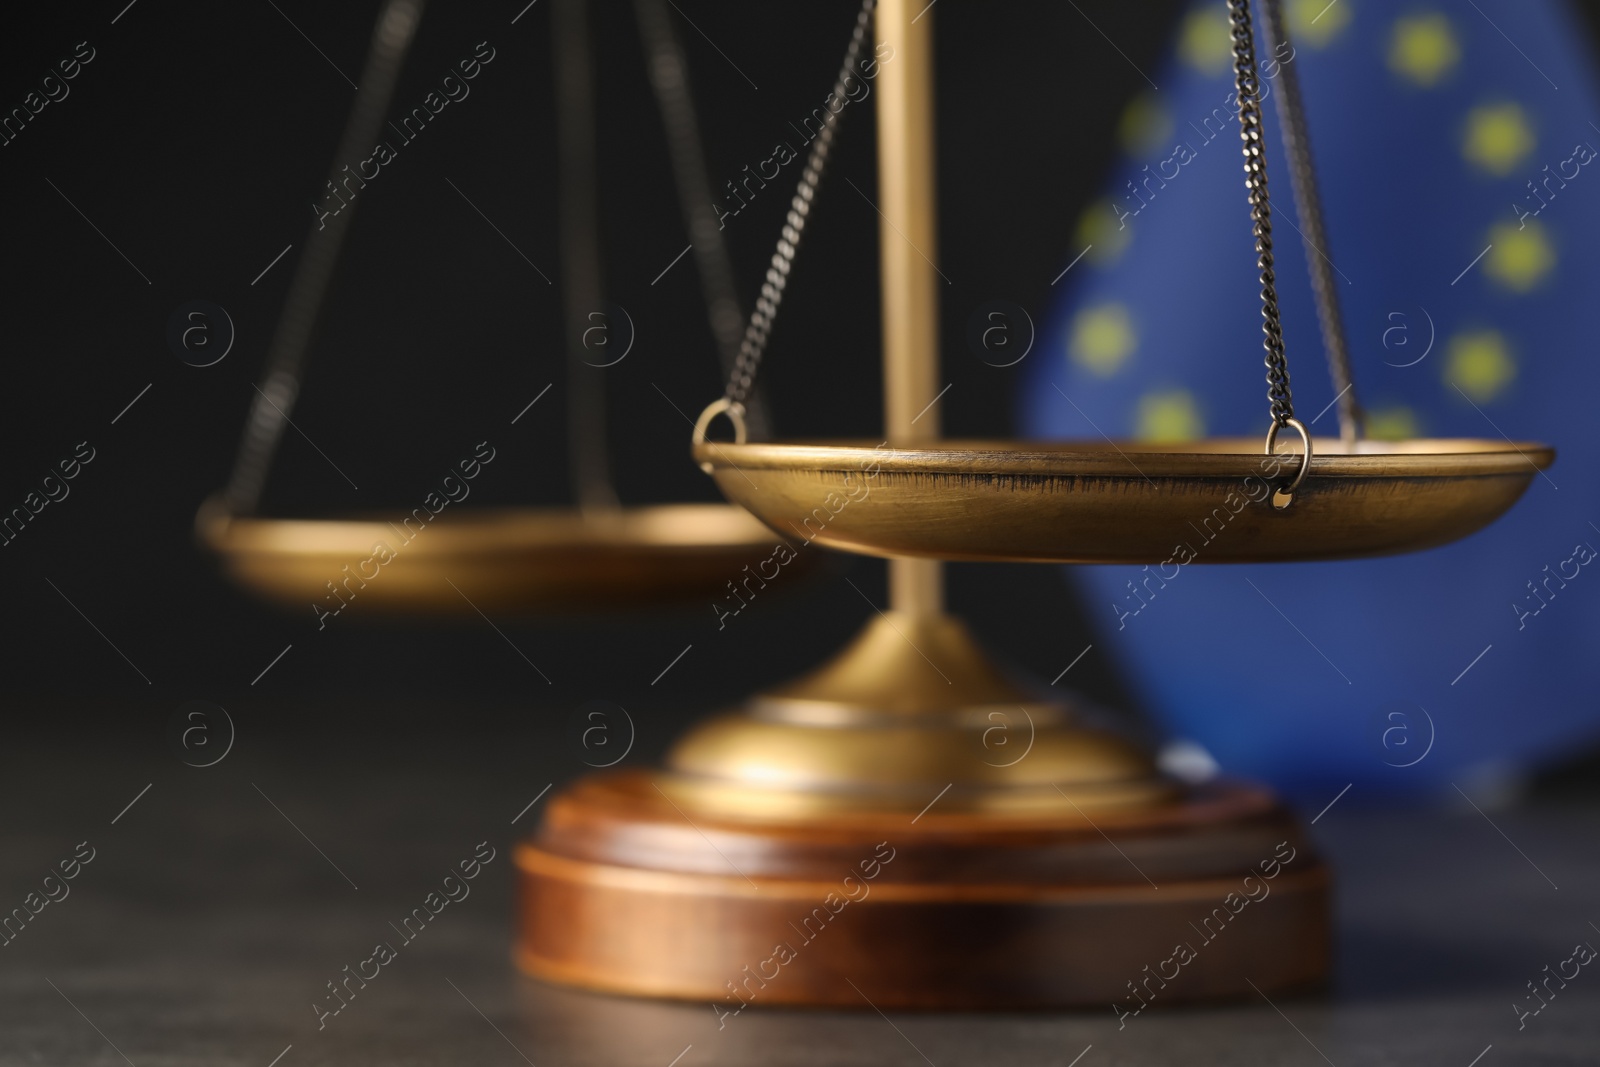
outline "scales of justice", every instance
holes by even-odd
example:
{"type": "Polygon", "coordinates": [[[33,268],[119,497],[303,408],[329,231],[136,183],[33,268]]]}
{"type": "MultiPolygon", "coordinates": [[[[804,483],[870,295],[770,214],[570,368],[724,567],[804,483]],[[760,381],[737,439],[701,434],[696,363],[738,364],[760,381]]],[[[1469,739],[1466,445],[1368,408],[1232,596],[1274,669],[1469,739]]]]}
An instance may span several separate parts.
{"type": "MultiPolygon", "coordinates": [[[[1224,780],[1189,785],[1161,774],[1150,753],[1002,674],[960,620],[945,610],[942,560],[1159,564],[1187,539],[1181,531],[1222,507],[1228,537],[1208,546],[1196,563],[1350,558],[1433,547],[1468,535],[1513,505],[1538,471],[1554,461],[1549,447],[1489,440],[1363,440],[1335,294],[1320,255],[1308,255],[1330,372],[1339,388],[1341,437],[1314,440],[1295,415],[1279,325],[1254,28],[1249,0],[1228,0],[1248,203],[1260,278],[1271,425],[1261,439],[1211,439],[1175,447],[1105,440],[1062,442],[940,441],[936,401],[938,354],[931,12],[922,0],[864,0],[836,90],[875,41],[893,50],[876,72],[886,442],[756,441],[746,416],[766,342],[833,143],[837,115],[813,144],[759,301],[738,344],[723,343],[728,391],[702,413],[693,435],[692,456],[736,508],[622,509],[585,500],[572,512],[505,512],[446,525],[395,595],[428,609],[448,603],[450,574],[474,575],[466,588],[560,609],[576,588],[609,589],[618,607],[682,594],[693,577],[719,582],[784,539],[888,558],[890,602],[847,647],[814,671],[696,725],[657,768],[619,768],[584,776],[548,799],[539,829],[516,848],[519,901],[515,958],[525,972],[550,981],[627,994],[711,1001],[720,1015],[753,1003],[948,1009],[1146,1004],[1317,986],[1330,966],[1329,873],[1293,816],[1265,788],[1224,780]],[[1023,758],[1000,759],[985,741],[998,722],[1023,758]],[[733,440],[713,438],[713,428],[732,423],[733,440]]],[[[201,512],[202,535],[237,578],[267,594],[319,585],[332,561],[368,547],[348,523],[251,518],[236,495],[201,512]]],[[[1326,243],[1295,72],[1281,68],[1280,117],[1301,228],[1313,249],[1326,243]]],[[[554,12],[563,108],[586,107],[581,0],[559,0],[554,12]]],[[[392,0],[381,19],[367,76],[397,67],[404,45],[383,53],[382,19],[395,10],[420,14],[419,0],[392,0]]],[[[671,59],[658,0],[637,0],[649,52],[671,59]]],[[[1278,0],[1258,0],[1267,43],[1287,39],[1278,0]]],[[[593,263],[564,280],[584,301],[598,291],[593,263]]],[[[686,97],[653,75],[670,128],[686,97]]],[[[694,186],[694,153],[675,149],[680,191],[694,186]]],[[[583,137],[563,134],[563,159],[588,161],[583,137]]]]}

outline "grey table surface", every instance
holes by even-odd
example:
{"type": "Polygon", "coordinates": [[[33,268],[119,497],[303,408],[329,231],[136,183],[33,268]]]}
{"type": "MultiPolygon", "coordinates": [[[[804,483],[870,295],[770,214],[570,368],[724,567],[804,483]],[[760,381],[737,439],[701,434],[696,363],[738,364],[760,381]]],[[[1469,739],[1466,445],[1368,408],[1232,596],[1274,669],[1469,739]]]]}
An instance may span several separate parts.
{"type": "Polygon", "coordinates": [[[94,1064],[146,1067],[304,1067],[326,1064],[642,1065],[774,1064],[1339,1065],[1595,1064],[1600,1061],[1600,968],[1585,968],[1538,1013],[1520,1022],[1514,1004],[1530,1004],[1527,986],[1569,957],[1578,941],[1600,945],[1600,806],[1588,802],[1495,809],[1365,806],[1358,790],[1340,800],[1312,828],[1337,869],[1338,973],[1326,994],[1143,1013],[1121,1029],[1111,1008],[1059,1013],[954,1014],[749,1010],[721,1027],[709,1005],[651,1002],[573,992],[524,979],[510,965],[511,843],[537,819],[544,786],[572,773],[536,735],[501,742],[474,723],[470,743],[443,705],[391,727],[374,708],[365,729],[337,735],[315,716],[277,720],[269,707],[245,716],[237,749],[214,767],[190,768],[155,748],[98,739],[11,744],[0,754],[0,911],[23,905],[51,868],[87,842],[95,858],[0,951],[0,1066],[94,1064]],[[464,900],[448,905],[413,943],[401,943],[391,928],[483,840],[497,851],[464,900]],[[345,965],[357,965],[379,940],[401,944],[396,958],[321,1029],[313,1006],[345,965]]]}

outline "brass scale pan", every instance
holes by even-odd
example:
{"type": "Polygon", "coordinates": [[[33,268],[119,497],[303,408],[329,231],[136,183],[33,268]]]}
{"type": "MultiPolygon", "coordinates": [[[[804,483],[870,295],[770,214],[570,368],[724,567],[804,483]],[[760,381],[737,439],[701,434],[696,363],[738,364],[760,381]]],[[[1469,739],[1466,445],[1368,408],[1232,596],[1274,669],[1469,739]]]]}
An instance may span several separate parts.
{"type": "Polygon", "coordinates": [[[744,506],[783,536],[868,555],[984,561],[1134,564],[1319,560],[1399,553],[1445,544],[1486,526],[1517,501],[1537,473],[1554,462],[1554,449],[1540,444],[1472,439],[1361,440],[1350,451],[1339,439],[1315,439],[1313,457],[1289,509],[1274,508],[1270,488],[1301,465],[1298,453],[1265,456],[1257,439],[1219,438],[1173,446],[1127,441],[1070,442],[944,441],[901,447],[870,442],[698,443],[693,454],[728,498],[744,506]]]}
{"type": "Polygon", "coordinates": [[[351,573],[361,580],[361,602],[370,610],[466,615],[531,609],[596,610],[685,600],[712,592],[773,551],[774,535],[743,509],[721,504],[683,504],[618,509],[587,515],[571,508],[467,510],[429,526],[408,544],[398,528],[403,516],[352,517],[343,519],[273,519],[232,517],[221,511],[203,511],[196,526],[200,542],[218,555],[229,578],[259,597],[295,609],[325,601],[330,580],[337,586],[351,573]],[[374,560],[374,545],[381,543],[395,552],[390,563],[374,560]]]}
{"type": "MultiPolygon", "coordinates": [[[[718,592],[723,584],[771,553],[776,542],[770,531],[744,510],[727,504],[677,504],[623,508],[607,500],[604,471],[577,472],[580,491],[602,482],[601,504],[578,508],[517,508],[462,511],[409,536],[403,514],[316,518],[264,518],[229,510],[226,493],[204,504],[196,520],[197,541],[218,557],[225,574],[253,594],[291,609],[324,602],[332,587],[356,576],[365,608],[376,611],[458,615],[482,611],[609,609],[686,600],[718,592]],[[395,554],[383,563],[374,551],[380,544],[395,554]]],[[[422,0],[390,0],[384,7],[363,74],[362,94],[347,123],[346,143],[370,145],[375,122],[380,122],[424,6],[422,0]]],[[[582,53],[586,63],[564,72],[557,85],[565,110],[590,115],[586,40],[570,19],[558,27],[558,59],[582,53]]],[[[285,315],[311,319],[323,295],[351,212],[310,236],[330,265],[299,293],[293,288],[285,315]]],[[[592,165],[592,124],[581,117],[564,132],[563,157],[580,166],[592,165]]],[[[699,143],[680,139],[669,144],[674,152],[699,154],[699,143]]],[[[574,288],[598,290],[598,278],[577,278],[574,288]]],[[[578,227],[573,240],[593,241],[593,231],[578,227]]],[[[575,448],[604,452],[592,442],[574,441],[575,448]]],[[[593,211],[587,200],[567,215],[593,211]]],[[[682,84],[668,87],[688,97],[682,84]]],[[[809,569],[809,559],[791,569],[809,569]]]]}
{"type": "MultiPolygon", "coordinates": [[[[728,498],[748,508],[783,535],[859,553],[957,560],[1146,564],[1328,559],[1397,553],[1436,546],[1472,533],[1505,512],[1555,456],[1541,444],[1469,439],[1363,441],[1336,289],[1321,249],[1327,243],[1297,75],[1285,67],[1276,101],[1328,360],[1340,407],[1340,439],[1315,441],[1287,407],[1288,381],[1278,330],[1277,290],[1270,271],[1270,211],[1262,156],[1259,99],[1240,109],[1241,132],[1247,133],[1246,176],[1260,269],[1274,420],[1264,448],[1254,440],[1219,438],[1176,446],[1104,440],[1055,443],[915,440],[872,442],[746,443],[742,393],[733,379],[726,396],[706,408],[694,430],[693,456],[728,498]],[[705,430],[719,413],[733,421],[735,443],[710,443],[705,430]],[[1282,427],[1296,430],[1300,448],[1279,452],[1276,441],[1282,427]]],[[[907,362],[936,360],[935,351],[907,346],[889,353],[905,381],[919,379],[907,362]]],[[[1267,2],[1263,30],[1269,42],[1287,42],[1278,4],[1267,2]]],[[[908,411],[934,396],[912,398],[908,411]]],[[[1245,38],[1252,41],[1245,8],[1245,38]]]]}

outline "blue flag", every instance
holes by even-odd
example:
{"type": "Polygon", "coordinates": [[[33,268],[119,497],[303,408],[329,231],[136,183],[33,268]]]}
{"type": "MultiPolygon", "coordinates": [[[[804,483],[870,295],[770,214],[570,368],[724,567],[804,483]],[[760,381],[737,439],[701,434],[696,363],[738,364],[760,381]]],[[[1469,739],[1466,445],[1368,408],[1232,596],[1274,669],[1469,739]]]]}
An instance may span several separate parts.
{"type": "MultiPolygon", "coordinates": [[[[1202,744],[1229,771],[1266,780],[1309,801],[1354,784],[1363,793],[1443,790],[1509,774],[1600,738],[1600,567],[1590,570],[1600,543],[1599,363],[1593,338],[1600,273],[1600,96],[1583,26],[1563,3],[1525,0],[1284,0],[1292,49],[1271,55],[1259,40],[1280,299],[1297,416],[1321,436],[1338,436],[1337,409],[1317,324],[1273,100],[1282,65],[1293,64],[1302,87],[1328,229],[1327,248],[1342,302],[1356,384],[1372,438],[1455,437],[1550,441],[1560,458],[1504,519],[1461,542],[1421,554],[1339,563],[1185,567],[1151,595],[1132,586],[1140,567],[1072,568],[1108,651],[1170,734],[1202,744]]],[[[1129,104],[1119,125],[1123,151],[1105,194],[1061,243],[1061,299],[1048,318],[1020,400],[1021,425],[1033,437],[1183,442],[1206,436],[1264,437],[1269,424],[1254,254],[1245,198],[1226,9],[1210,0],[1189,9],[1155,88],[1129,104]]]]}

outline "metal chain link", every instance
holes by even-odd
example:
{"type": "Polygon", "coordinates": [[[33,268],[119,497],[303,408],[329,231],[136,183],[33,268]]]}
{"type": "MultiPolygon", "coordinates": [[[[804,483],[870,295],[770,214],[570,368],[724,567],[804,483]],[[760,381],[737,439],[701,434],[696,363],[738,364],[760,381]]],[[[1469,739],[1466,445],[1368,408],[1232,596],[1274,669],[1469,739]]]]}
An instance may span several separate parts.
{"type": "MultiPolygon", "coordinates": [[[[299,391],[310,345],[356,208],[354,198],[310,232],[267,352],[265,388],[259,388],[250,409],[237,457],[222,497],[233,514],[250,514],[258,509],[267,477],[299,391]]],[[[327,187],[332,190],[341,178],[341,161],[361,158],[378,141],[406,56],[422,16],[425,0],[388,0],[379,14],[356,95],[330,169],[327,187]]]]}
{"type": "Polygon", "coordinates": [[[613,512],[620,507],[612,472],[604,372],[586,362],[588,329],[605,296],[604,250],[599,220],[596,95],[590,0],[555,0],[550,4],[551,54],[555,99],[559,272],[565,334],[567,409],[565,413],[569,475],[579,511],[586,516],[613,512]]]}
{"type": "Polygon", "coordinates": [[[1311,150],[1307,120],[1296,68],[1292,61],[1295,55],[1283,14],[1282,0],[1262,0],[1264,42],[1275,58],[1283,45],[1289,46],[1289,57],[1278,64],[1276,107],[1289,166],[1296,207],[1321,332],[1337,403],[1342,439],[1351,444],[1360,436],[1363,415],[1355,389],[1327,234],[1311,150]]]}
{"type": "Polygon", "coordinates": [[[1264,342],[1270,411],[1274,426],[1286,426],[1294,416],[1289,376],[1285,355],[1276,288],[1264,142],[1262,134],[1260,89],[1249,0],[1228,0],[1228,6],[1245,173],[1261,290],[1264,342]]]}
{"type": "MultiPolygon", "coordinates": [[[[715,196],[707,168],[698,115],[689,86],[687,60],[679,36],[670,17],[667,0],[633,0],[646,57],[646,67],[666,133],[681,210],[699,270],[708,321],[718,350],[721,374],[730,376],[736,367],[747,321],[738,296],[730,252],[715,207],[715,196]]],[[[769,424],[759,391],[754,391],[745,399],[746,416],[752,435],[766,437],[769,424]]]]}
{"type": "MultiPolygon", "coordinates": [[[[841,113],[828,112],[821,129],[813,142],[758,298],[741,342],[738,357],[725,390],[726,400],[742,406],[752,389],[793,264],[794,259],[836,134],[841,113]]],[[[832,90],[835,99],[847,99],[847,78],[855,72],[867,39],[876,0],[863,0],[847,51],[832,90]]]]}

